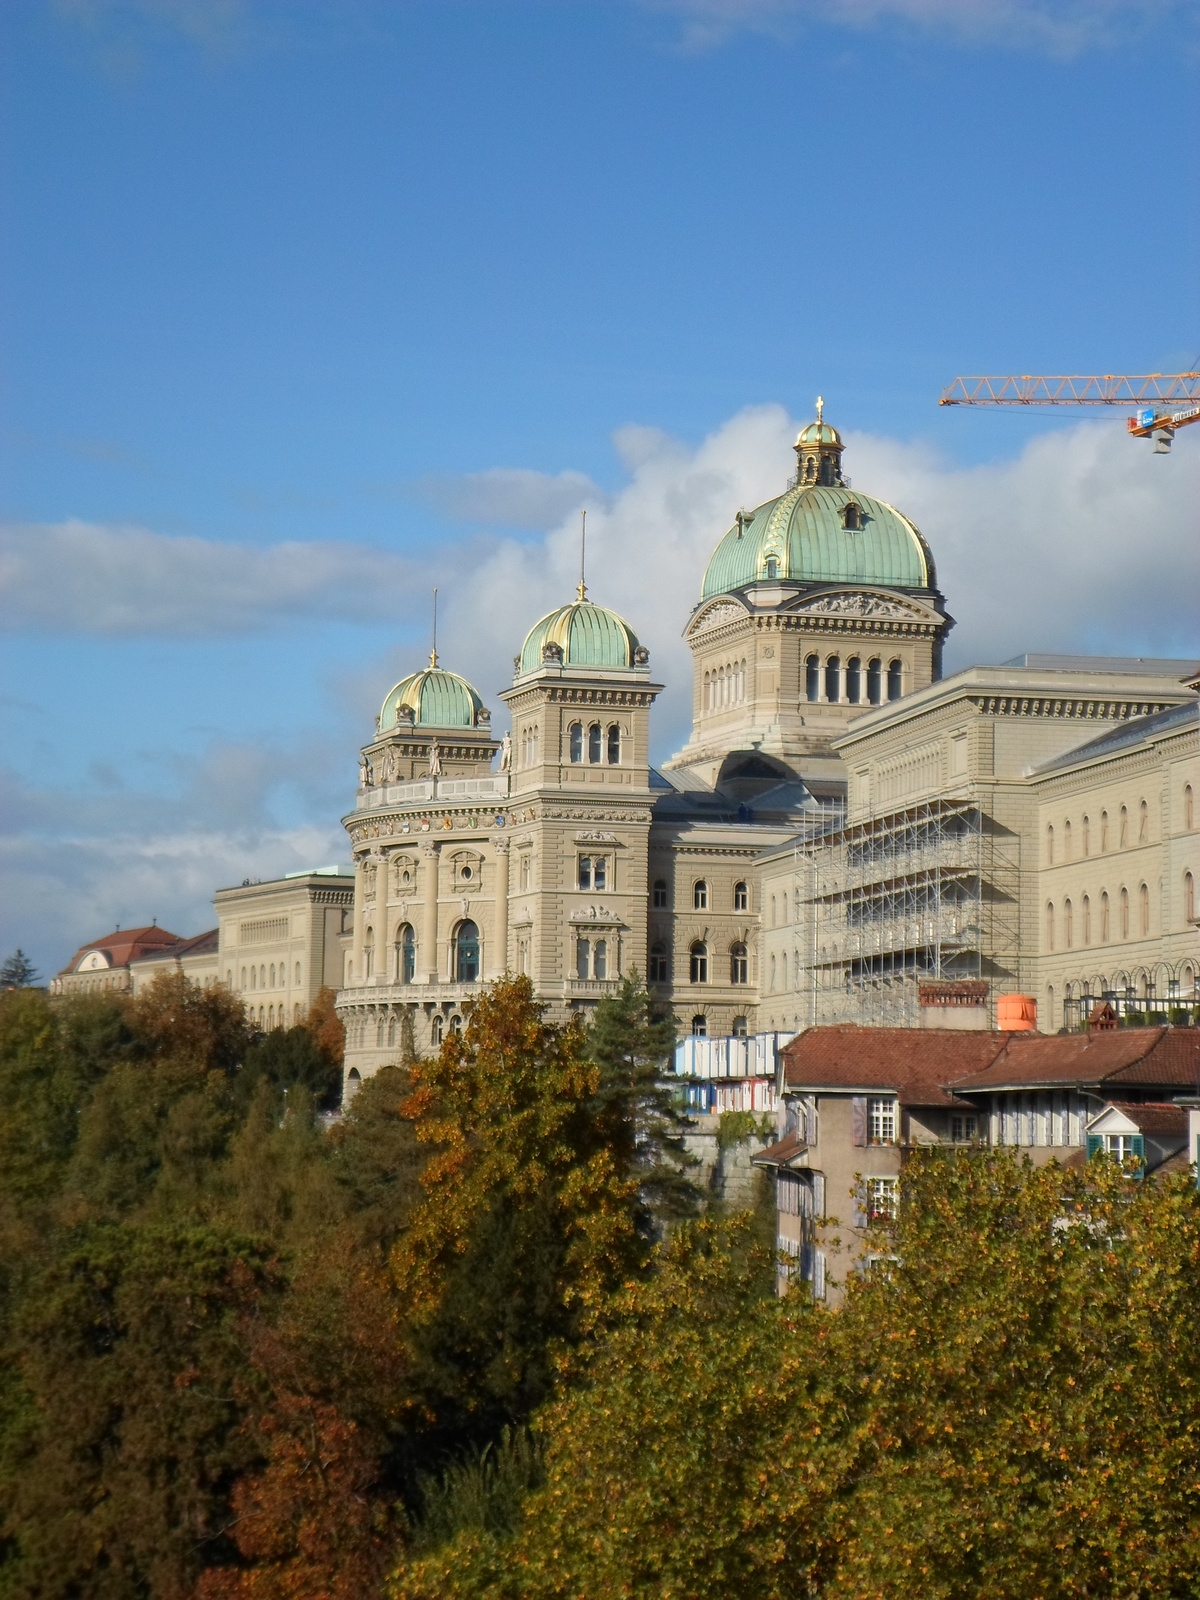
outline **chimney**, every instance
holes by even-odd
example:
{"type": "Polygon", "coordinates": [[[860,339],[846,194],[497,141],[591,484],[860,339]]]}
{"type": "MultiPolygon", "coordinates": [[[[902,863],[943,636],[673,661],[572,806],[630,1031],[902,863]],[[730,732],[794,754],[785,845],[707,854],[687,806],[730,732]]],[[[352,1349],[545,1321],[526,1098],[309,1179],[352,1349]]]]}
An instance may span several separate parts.
{"type": "Polygon", "coordinates": [[[1037,1002],[1035,997],[1019,994],[1001,995],[997,1001],[998,1029],[1004,1032],[1037,1032],[1037,1002]]]}
{"type": "Polygon", "coordinates": [[[958,980],[954,981],[925,981],[919,985],[920,1025],[923,1029],[967,1031],[987,1031],[991,1028],[988,1007],[988,984],[986,980],[958,980]]]}

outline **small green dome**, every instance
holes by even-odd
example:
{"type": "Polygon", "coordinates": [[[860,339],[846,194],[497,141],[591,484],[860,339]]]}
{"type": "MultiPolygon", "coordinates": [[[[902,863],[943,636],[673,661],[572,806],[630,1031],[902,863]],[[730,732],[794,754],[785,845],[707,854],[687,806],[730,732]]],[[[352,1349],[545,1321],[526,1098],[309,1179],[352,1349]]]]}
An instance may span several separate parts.
{"type": "Polygon", "coordinates": [[[407,677],[395,686],[385,699],[380,715],[379,728],[384,733],[399,722],[408,722],[403,709],[411,712],[413,725],[446,728],[471,728],[476,726],[483,708],[481,698],[470,683],[459,675],[436,666],[432,666],[407,677]]]}
{"type": "Polygon", "coordinates": [[[584,599],[578,599],[541,618],[526,636],[519,659],[519,672],[527,672],[542,667],[546,647],[557,647],[561,652],[561,663],[566,666],[628,669],[642,662],[634,659],[642,654],[636,637],[623,619],[613,612],[584,599]]]}
{"type": "MultiPolygon", "coordinates": [[[[710,558],[704,575],[702,598],[732,592],[757,581],[780,579],[804,582],[848,582],[918,590],[936,589],[936,575],[932,555],[918,528],[893,507],[841,484],[799,486],[764,504],[729,529],[710,558]]],[[[834,429],[823,423],[810,425],[800,437],[820,431],[834,437],[820,442],[841,444],[834,429]]]]}
{"type": "Polygon", "coordinates": [[[833,426],[821,420],[808,425],[799,433],[794,448],[798,449],[806,445],[830,445],[843,449],[843,442],[839,433],[833,426]]]}

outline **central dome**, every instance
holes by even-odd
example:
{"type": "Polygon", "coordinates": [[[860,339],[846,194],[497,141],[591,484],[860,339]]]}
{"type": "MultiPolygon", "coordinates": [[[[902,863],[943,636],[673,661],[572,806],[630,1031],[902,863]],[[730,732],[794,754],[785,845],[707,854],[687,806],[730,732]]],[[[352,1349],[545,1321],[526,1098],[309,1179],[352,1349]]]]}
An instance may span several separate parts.
{"type": "Polygon", "coordinates": [[[393,688],[384,701],[379,720],[379,731],[386,732],[398,722],[408,722],[410,712],[412,724],[446,728],[471,728],[478,725],[483,708],[480,696],[465,678],[439,667],[432,666],[407,677],[393,688]]]}
{"type": "Polygon", "coordinates": [[[585,599],[578,599],[541,618],[526,636],[518,661],[521,673],[537,670],[548,659],[566,666],[631,669],[640,650],[636,636],[620,616],[585,599]]]}
{"type": "Polygon", "coordinates": [[[848,582],[918,590],[936,589],[936,575],[931,550],[915,525],[892,506],[844,486],[796,486],[735,522],[719,543],[706,567],[701,598],[732,592],[755,582],[779,579],[804,582],[848,582]]]}

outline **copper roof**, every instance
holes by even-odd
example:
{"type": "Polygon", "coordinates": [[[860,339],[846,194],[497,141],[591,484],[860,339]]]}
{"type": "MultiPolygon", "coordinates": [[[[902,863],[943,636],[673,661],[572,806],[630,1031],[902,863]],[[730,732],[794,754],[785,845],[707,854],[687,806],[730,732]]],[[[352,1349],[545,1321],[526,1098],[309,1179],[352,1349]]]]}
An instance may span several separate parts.
{"type": "Polygon", "coordinates": [[[110,968],[118,968],[147,951],[180,942],[178,936],[156,925],[125,930],[117,930],[106,936],[89,942],[78,949],[63,972],[75,972],[80,961],[92,951],[99,950],[108,955],[110,968]]]}
{"type": "Polygon", "coordinates": [[[963,1103],[943,1086],[971,1072],[981,1073],[1003,1049],[1008,1036],[994,1032],[876,1028],[843,1025],[808,1029],[783,1049],[785,1086],[795,1089],[886,1089],[895,1092],[902,1104],[918,1106],[962,1107],[963,1103]]]}

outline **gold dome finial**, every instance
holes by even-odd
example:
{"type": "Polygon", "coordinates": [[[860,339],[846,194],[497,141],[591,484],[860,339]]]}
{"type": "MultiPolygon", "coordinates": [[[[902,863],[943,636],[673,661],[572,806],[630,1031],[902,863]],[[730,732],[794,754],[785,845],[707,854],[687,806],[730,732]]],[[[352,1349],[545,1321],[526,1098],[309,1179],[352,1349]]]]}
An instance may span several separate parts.
{"type": "Polygon", "coordinates": [[[823,397],[818,396],[816,402],[816,418],[818,426],[821,424],[823,411],[823,397]]]}
{"type": "Polygon", "coordinates": [[[433,588],[432,623],[432,641],[429,664],[430,669],[435,669],[438,665],[436,645],[437,612],[437,587],[433,588]]]}
{"type": "Polygon", "coordinates": [[[580,602],[586,599],[585,569],[586,508],[582,508],[581,513],[581,540],[580,563],[580,579],[577,589],[577,597],[580,602]]]}

